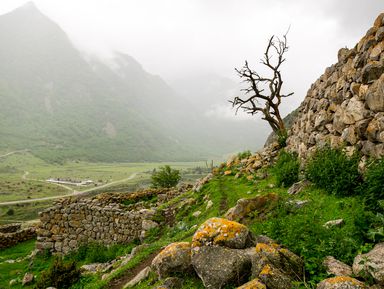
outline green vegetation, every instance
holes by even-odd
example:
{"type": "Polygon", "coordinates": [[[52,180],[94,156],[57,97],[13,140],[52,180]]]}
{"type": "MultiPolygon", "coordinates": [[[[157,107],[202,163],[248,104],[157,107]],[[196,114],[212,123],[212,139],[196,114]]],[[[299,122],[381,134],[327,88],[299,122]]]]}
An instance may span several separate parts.
{"type": "Polygon", "coordinates": [[[13,279],[17,280],[19,282],[11,288],[24,288],[21,284],[22,279],[25,273],[30,272],[37,273],[41,272],[45,270],[49,267],[52,262],[52,258],[45,255],[39,255],[34,258],[32,263],[27,257],[34,250],[35,244],[35,240],[31,240],[19,244],[13,247],[0,250],[0,288],[9,288],[9,281],[13,279]],[[12,263],[5,262],[8,260],[17,260],[16,262],[12,263]]]}
{"type": "Polygon", "coordinates": [[[358,170],[359,156],[355,154],[349,158],[341,149],[334,149],[327,146],[317,150],[309,161],[306,168],[306,175],[307,179],[313,182],[317,186],[324,189],[328,192],[336,195],[343,196],[352,195],[357,193],[361,178],[360,174],[358,170]]]}
{"type": "MultiPolygon", "coordinates": [[[[341,194],[339,189],[351,186],[351,184],[337,184],[324,188],[322,183],[310,185],[294,196],[287,195],[287,189],[281,186],[296,181],[300,165],[296,155],[281,151],[275,166],[265,170],[264,174],[255,174],[252,179],[245,176],[224,175],[225,166],[209,183],[204,185],[200,192],[188,191],[164,204],[162,208],[175,208],[176,213],[173,227],[165,226],[156,228],[147,233],[146,242],[150,245],[143,248],[132,260],[102,281],[101,275],[83,276],[69,288],[74,289],[103,289],[112,280],[122,276],[160,250],[163,246],[175,241],[190,241],[198,225],[211,217],[222,216],[241,198],[249,198],[274,192],[279,195],[277,206],[266,212],[251,212],[247,217],[247,225],[253,233],[267,235],[303,258],[305,262],[306,275],[302,282],[298,282],[295,288],[315,288],[316,284],[327,276],[322,264],[324,257],[330,255],[350,265],[357,254],[367,252],[378,242],[384,239],[384,216],[375,208],[371,208],[366,193],[370,192],[373,199],[383,197],[380,193],[383,164],[382,160],[369,167],[364,177],[365,183],[360,187],[362,194],[341,194]],[[345,222],[344,226],[327,228],[323,225],[328,221],[342,218],[345,222]],[[213,207],[207,209],[207,199],[213,202],[213,207]],[[202,212],[196,218],[192,215],[197,211],[202,212]],[[301,206],[296,205],[296,201],[305,201],[301,206]]],[[[95,243],[83,246],[65,258],[64,262],[76,262],[76,267],[95,262],[104,262],[129,253],[136,244],[120,245],[106,247],[95,243]]],[[[353,158],[348,158],[339,151],[322,149],[311,161],[308,166],[332,162],[336,172],[350,164],[356,164],[353,158]]],[[[201,281],[195,275],[185,275],[183,289],[192,288],[203,288],[201,281]]],[[[155,274],[151,274],[149,278],[133,288],[143,288],[154,287],[162,283],[156,279],[155,274]]],[[[32,272],[38,273],[38,279],[44,279],[43,271],[47,271],[54,259],[48,256],[47,264],[42,267],[32,267],[32,272]],[[33,271],[37,268],[41,271],[33,271]]],[[[3,269],[1,262],[4,255],[0,252],[0,273],[6,276],[12,268],[3,269]]],[[[8,282],[11,277],[5,277],[0,283],[0,287],[8,282]]],[[[33,262],[34,266],[38,266],[42,255],[33,262]]],[[[324,178],[330,171],[323,171],[319,178],[324,178]]],[[[18,272],[19,279],[27,269],[18,272]]],[[[159,220],[164,217],[159,215],[153,218],[159,220]]],[[[7,257],[14,256],[7,250],[7,257]]],[[[306,170],[313,173],[313,167],[306,170]]],[[[151,203],[151,197],[145,200],[151,203]]]]}
{"type": "Polygon", "coordinates": [[[71,253],[67,256],[67,259],[75,261],[82,264],[100,263],[104,263],[112,260],[119,256],[121,256],[129,253],[136,244],[137,243],[132,243],[124,246],[120,245],[113,245],[108,247],[99,243],[93,242],[95,243],[90,243],[82,245],[75,251],[71,253]]]}
{"type": "Polygon", "coordinates": [[[76,263],[73,261],[63,261],[60,257],[56,257],[50,267],[44,271],[42,273],[36,284],[35,289],[44,289],[48,287],[53,287],[66,289],[71,287],[71,285],[75,283],[79,280],[80,276],[80,270],[76,267],[76,263]]]}
{"type": "Polygon", "coordinates": [[[364,195],[366,204],[369,209],[378,212],[384,213],[384,157],[383,159],[376,161],[368,167],[367,172],[366,170],[364,182],[360,189],[362,195],[364,195]]]}
{"type": "Polygon", "coordinates": [[[291,186],[294,183],[298,181],[299,177],[300,164],[296,153],[291,153],[284,151],[286,150],[281,150],[278,157],[275,165],[273,170],[276,177],[276,182],[278,186],[282,186],[287,187],[291,186]]]}
{"type": "Polygon", "coordinates": [[[152,183],[152,187],[157,188],[166,188],[175,187],[181,179],[180,172],[179,170],[173,169],[168,165],[159,168],[159,171],[154,171],[151,177],[152,183]]]}

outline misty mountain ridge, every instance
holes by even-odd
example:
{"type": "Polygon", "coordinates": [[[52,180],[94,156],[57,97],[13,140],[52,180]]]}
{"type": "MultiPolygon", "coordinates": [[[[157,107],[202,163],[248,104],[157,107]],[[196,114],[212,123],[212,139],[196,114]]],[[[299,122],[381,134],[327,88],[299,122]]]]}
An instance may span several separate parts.
{"type": "MultiPolygon", "coordinates": [[[[2,44],[0,51],[0,133],[2,140],[1,149],[7,150],[27,148],[40,157],[49,160],[81,159],[95,161],[129,161],[194,160],[249,148],[255,148],[263,142],[257,136],[256,126],[244,129],[242,123],[225,121],[221,122],[207,116],[202,108],[208,106],[200,101],[192,101],[199,97],[210,98],[204,92],[204,87],[200,86],[201,92],[194,90],[186,98],[180,95],[159,77],[147,73],[134,58],[124,53],[116,52],[111,58],[105,59],[87,56],[76,49],[62,29],[39,11],[33,3],[29,3],[11,12],[0,16],[0,37],[2,44]]],[[[228,99],[223,98],[223,104],[228,99]]]]}

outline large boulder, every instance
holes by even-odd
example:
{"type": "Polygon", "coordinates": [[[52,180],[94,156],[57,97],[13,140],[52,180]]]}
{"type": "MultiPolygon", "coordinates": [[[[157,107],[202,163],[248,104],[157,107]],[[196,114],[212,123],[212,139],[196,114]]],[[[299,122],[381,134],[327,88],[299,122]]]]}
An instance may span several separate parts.
{"type": "Polygon", "coordinates": [[[329,278],[322,281],[317,285],[317,289],[368,289],[368,287],[363,283],[359,281],[358,280],[348,276],[339,276],[337,277],[329,278]]]}
{"type": "Polygon", "coordinates": [[[252,277],[260,279],[269,288],[283,289],[284,288],[291,288],[293,281],[298,280],[302,277],[304,273],[303,269],[304,265],[302,259],[293,253],[275,243],[258,243],[254,249],[255,253],[251,255],[252,265],[252,277]]]}
{"type": "Polygon", "coordinates": [[[229,248],[240,249],[247,247],[252,241],[251,234],[246,226],[236,222],[221,218],[211,218],[204,222],[198,229],[195,233],[192,240],[192,247],[194,252],[194,248],[198,247],[215,245],[227,247],[229,248]]]}
{"type": "Polygon", "coordinates": [[[233,249],[217,246],[202,246],[195,249],[192,256],[192,263],[196,272],[201,279],[205,287],[209,289],[220,289],[225,285],[231,283],[239,285],[246,281],[250,274],[251,270],[251,261],[249,256],[245,250],[233,249]]]}
{"type": "Polygon", "coordinates": [[[378,243],[372,250],[366,254],[361,254],[355,257],[353,265],[353,273],[358,276],[366,277],[369,276],[373,278],[379,285],[384,285],[384,243],[378,243]]]}
{"type": "Polygon", "coordinates": [[[153,259],[152,263],[152,267],[157,274],[158,274],[159,278],[163,278],[167,277],[171,275],[175,272],[183,272],[188,271],[191,267],[191,247],[189,242],[177,242],[169,245],[164,249],[153,259]]]}
{"type": "Polygon", "coordinates": [[[277,205],[278,198],[279,198],[277,194],[273,193],[269,193],[269,194],[257,196],[253,198],[247,198],[239,199],[234,207],[230,208],[225,215],[226,218],[233,221],[242,221],[246,217],[252,212],[257,211],[259,215],[262,215],[269,211],[277,205]]]}

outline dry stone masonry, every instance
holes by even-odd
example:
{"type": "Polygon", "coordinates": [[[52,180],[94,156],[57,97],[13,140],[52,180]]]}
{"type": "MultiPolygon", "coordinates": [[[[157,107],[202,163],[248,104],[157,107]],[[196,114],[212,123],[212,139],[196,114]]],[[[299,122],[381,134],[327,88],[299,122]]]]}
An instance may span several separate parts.
{"type": "Polygon", "coordinates": [[[17,223],[16,224],[12,224],[0,226],[0,249],[7,248],[15,245],[21,242],[29,240],[35,238],[36,236],[35,227],[21,228],[21,224],[17,223]]]}
{"type": "Polygon", "coordinates": [[[352,153],[357,149],[361,151],[365,157],[379,157],[384,156],[384,31],[384,12],[376,20],[373,26],[353,49],[342,48],[338,51],[338,62],[325,70],[325,72],[310,88],[305,99],[298,109],[298,114],[292,127],[287,142],[287,149],[298,152],[300,157],[304,158],[319,145],[329,144],[334,146],[346,145],[345,149],[348,153],[352,153]]]}
{"type": "Polygon", "coordinates": [[[72,250],[78,248],[80,244],[92,242],[98,242],[107,245],[122,243],[128,243],[143,236],[149,230],[159,225],[159,224],[151,219],[157,214],[156,206],[161,203],[170,199],[190,188],[191,187],[184,187],[179,189],[147,190],[128,194],[118,193],[102,194],[96,197],[88,199],[68,199],[59,201],[52,207],[40,212],[40,217],[41,223],[37,231],[37,241],[36,246],[39,251],[48,250],[52,252],[65,254],[72,250]],[[157,202],[151,202],[151,198],[157,202]]]}

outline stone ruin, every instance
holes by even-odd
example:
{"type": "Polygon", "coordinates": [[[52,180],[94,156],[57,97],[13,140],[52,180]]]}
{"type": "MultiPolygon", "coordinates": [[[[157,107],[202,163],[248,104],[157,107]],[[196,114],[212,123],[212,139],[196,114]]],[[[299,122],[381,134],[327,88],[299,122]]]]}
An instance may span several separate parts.
{"type": "Polygon", "coordinates": [[[298,109],[298,114],[291,128],[287,142],[288,150],[298,152],[299,156],[304,159],[318,146],[329,144],[333,147],[344,145],[347,153],[351,154],[357,150],[363,154],[365,159],[369,157],[378,158],[384,156],[384,12],[376,20],[373,25],[355,47],[351,49],[343,48],[338,51],[338,62],[325,70],[324,74],[311,86],[306,97],[298,109]]]}
{"type": "Polygon", "coordinates": [[[128,243],[145,237],[147,231],[160,225],[161,220],[153,220],[156,215],[167,215],[166,209],[162,210],[157,209],[160,204],[169,200],[191,188],[191,186],[184,186],[179,189],[151,189],[133,193],[114,193],[102,194],[92,198],[75,198],[60,200],[51,207],[39,213],[41,223],[37,230],[37,237],[36,248],[40,251],[48,250],[54,253],[61,253],[65,254],[77,248],[82,244],[93,242],[97,242],[107,245],[128,243]]]}
{"type": "Polygon", "coordinates": [[[35,238],[36,236],[35,228],[33,227],[22,228],[20,223],[13,223],[15,224],[11,224],[0,226],[0,249],[2,249],[10,247],[15,245],[21,242],[29,240],[35,238]]]}

